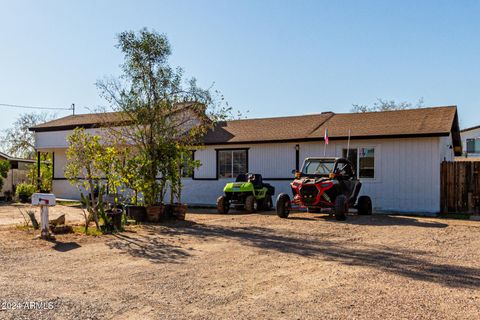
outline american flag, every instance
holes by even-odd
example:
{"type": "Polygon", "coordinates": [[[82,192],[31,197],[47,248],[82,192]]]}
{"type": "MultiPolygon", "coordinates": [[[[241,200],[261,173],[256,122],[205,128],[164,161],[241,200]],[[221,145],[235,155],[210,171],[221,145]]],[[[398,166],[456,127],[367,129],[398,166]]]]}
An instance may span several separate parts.
{"type": "Polygon", "coordinates": [[[326,128],[325,131],[324,136],[325,144],[329,144],[328,132],[328,128],[326,128]]]}

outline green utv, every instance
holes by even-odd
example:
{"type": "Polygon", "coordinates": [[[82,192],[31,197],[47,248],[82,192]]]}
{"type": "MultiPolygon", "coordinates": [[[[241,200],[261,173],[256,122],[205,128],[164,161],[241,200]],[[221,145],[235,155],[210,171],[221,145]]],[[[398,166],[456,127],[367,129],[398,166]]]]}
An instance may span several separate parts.
{"type": "Polygon", "coordinates": [[[250,213],[257,211],[267,210],[271,210],[273,206],[272,197],[275,192],[275,188],[267,183],[263,183],[261,174],[250,174],[242,174],[238,175],[235,182],[227,183],[224,189],[224,194],[218,198],[216,203],[217,209],[220,214],[227,214],[231,205],[235,207],[235,209],[243,209],[250,213]]]}

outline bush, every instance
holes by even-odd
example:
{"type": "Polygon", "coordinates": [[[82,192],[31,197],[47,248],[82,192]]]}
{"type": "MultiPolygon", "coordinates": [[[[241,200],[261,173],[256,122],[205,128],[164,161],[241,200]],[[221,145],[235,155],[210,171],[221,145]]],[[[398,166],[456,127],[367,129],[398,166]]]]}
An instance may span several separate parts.
{"type": "Polygon", "coordinates": [[[30,197],[31,199],[32,194],[35,193],[36,189],[36,188],[34,185],[26,183],[20,183],[16,188],[16,194],[19,199],[23,202],[27,202],[30,197]]]}

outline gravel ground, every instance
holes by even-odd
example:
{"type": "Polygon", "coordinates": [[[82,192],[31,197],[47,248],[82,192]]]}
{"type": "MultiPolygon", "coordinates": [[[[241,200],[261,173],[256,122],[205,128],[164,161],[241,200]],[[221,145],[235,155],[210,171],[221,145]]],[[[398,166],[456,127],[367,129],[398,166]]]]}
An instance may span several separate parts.
{"type": "Polygon", "coordinates": [[[188,214],[188,221],[159,226],[148,225],[131,227],[128,231],[115,236],[89,237],[78,235],[57,236],[56,243],[34,240],[31,232],[10,227],[0,229],[0,302],[7,303],[36,301],[45,303],[47,307],[41,310],[29,309],[0,311],[0,319],[273,319],[480,319],[480,222],[398,216],[352,216],[345,222],[338,222],[328,216],[298,213],[285,220],[271,214],[229,215],[206,214],[205,210],[188,214]]]}
{"type": "MultiPolygon", "coordinates": [[[[36,206],[32,206],[28,204],[20,204],[0,204],[0,226],[16,224],[24,224],[25,220],[21,212],[22,211],[28,219],[26,215],[26,210],[33,210],[39,223],[40,221],[40,208],[36,206]]],[[[74,223],[83,222],[84,220],[81,209],[75,207],[71,207],[59,205],[49,208],[49,218],[54,219],[63,214],[67,215],[66,216],[66,223],[74,223]]]]}

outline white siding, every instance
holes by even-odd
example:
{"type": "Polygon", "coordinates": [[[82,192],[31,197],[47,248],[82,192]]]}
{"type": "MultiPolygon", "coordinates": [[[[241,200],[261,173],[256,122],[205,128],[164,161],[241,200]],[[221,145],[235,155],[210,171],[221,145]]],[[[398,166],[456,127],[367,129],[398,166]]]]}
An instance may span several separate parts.
{"type": "MultiPolygon", "coordinates": [[[[438,212],[440,200],[440,163],[444,158],[451,159],[451,149],[445,147],[440,150],[440,146],[447,145],[448,137],[442,138],[379,139],[373,140],[351,140],[350,148],[363,147],[375,147],[375,179],[362,179],[363,186],[361,194],[371,195],[376,210],[407,212],[438,212]]],[[[291,170],[295,168],[295,143],[235,145],[235,148],[249,147],[249,171],[261,173],[265,178],[287,178],[292,176],[291,170]]],[[[222,193],[223,186],[229,179],[221,179],[213,181],[189,180],[185,181],[184,199],[186,202],[212,204],[217,196],[222,193]]],[[[215,178],[216,160],[216,149],[232,147],[232,145],[207,147],[202,150],[202,159],[212,159],[202,165],[202,169],[210,173],[208,178],[215,178]]],[[[324,155],[324,142],[299,143],[300,149],[300,163],[306,157],[324,155]]],[[[342,148],[347,148],[347,141],[331,141],[325,151],[325,156],[342,156],[342,148]]],[[[289,181],[267,181],[277,188],[277,192],[290,192],[289,181]]]]}
{"type": "Polygon", "coordinates": [[[67,162],[66,153],[66,149],[55,149],[54,154],[54,173],[53,177],[56,178],[64,178],[65,176],[65,166],[67,162]]]}
{"type": "Polygon", "coordinates": [[[195,170],[194,176],[198,178],[205,179],[211,179],[216,178],[216,154],[215,150],[209,149],[202,149],[195,151],[195,159],[200,161],[201,166],[195,170]]]}
{"type": "MultiPolygon", "coordinates": [[[[366,194],[372,197],[374,206],[377,211],[418,212],[430,213],[439,211],[440,205],[440,164],[443,159],[451,160],[453,151],[449,148],[451,137],[433,138],[385,139],[352,140],[349,147],[375,147],[375,179],[364,179],[361,194],[366,194]]],[[[291,193],[289,185],[292,176],[291,170],[295,168],[295,143],[278,143],[276,144],[263,144],[207,146],[195,151],[195,159],[200,160],[202,165],[195,173],[195,179],[214,179],[216,175],[216,149],[229,148],[249,148],[249,171],[261,173],[272,185],[276,187],[276,196],[281,192],[291,193]],[[271,180],[267,178],[286,179],[284,180],[271,180]]],[[[183,201],[192,204],[214,204],[216,199],[222,192],[224,185],[232,179],[206,180],[193,180],[189,178],[184,180],[183,201]]],[[[324,143],[320,142],[304,142],[298,143],[300,147],[300,166],[306,156],[324,156],[324,143]]],[[[60,198],[79,198],[78,191],[65,180],[57,180],[53,182],[54,193],[60,198]]],[[[55,178],[64,178],[63,169],[66,162],[65,155],[65,149],[55,149],[55,178]]],[[[326,156],[341,156],[342,151],[347,145],[347,141],[340,141],[332,140],[326,149],[326,156]]]]}
{"type": "MultiPolygon", "coordinates": [[[[63,131],[41,132],[35,132],[35,144],[36,148],[40,151],[44,150],[48,150],[58,148],[67,148],[68,146],[67,137],[74,131],[70,130],[63,131]]],[[[102,135],[102,129],[86,129],[85,131],[93,135],[102,135]]]]}
{"type": "MultiPolygon", "coordinates": [[[[467,149],[467,139],[480,139],[480,128],[476,128],[476,129],[469,130],[467,131],[461,132],[461,138],[462,142],[463,152],[466,153],[467,149]]],[[[471,153],[467,155],[469,156],[467,157],[480,157],[480,153],[471,153]]]]}

